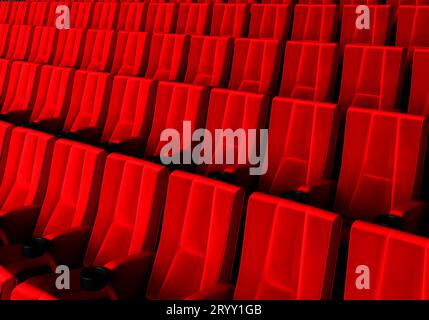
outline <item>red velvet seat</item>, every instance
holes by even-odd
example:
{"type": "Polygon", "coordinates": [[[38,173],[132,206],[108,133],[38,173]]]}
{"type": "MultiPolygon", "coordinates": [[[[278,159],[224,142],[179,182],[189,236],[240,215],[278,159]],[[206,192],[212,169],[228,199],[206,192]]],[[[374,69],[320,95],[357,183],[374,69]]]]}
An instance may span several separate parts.
{"type": "MultiPolygon", "coordinates": [[[[55,285],[56,274],[52,274],[34,277],[17,286],[12,295],[12,299],[90,299],[117,298],[121,299],[134,298],[141,292],[150,273],[160,224],[167,183],[168,172],[164,167],[141,160],[117,154],[112,154],[107,158],[104,177],[100,197],[100,205],[98,209],[96,219],[83,262],[83,267],[104,267],[111,271],[111,281],[102,289],[98,291],[87,291],[81,288],[79,278],[82,264],[77,263],[77,268],[71,270],[71,290],[58,290],[55,285]]],[[[71,242],[64,248],[70,250],[77,249],[71,242]]]]}
{"type": "Polygon", "coordinates": [[[44,25],[47,18],[47,15],[49,7],[49,2],[45,1],[43,2],[29,2],[28,7],[28,9],[26,17],[26,24],[31,25],[43,26],[44,25]]]}
{"type": "Polygon", "coordinates": [[[92,29],[87,31],[86,37],[84,45],[83,57],[79,68],[91,71],[95,71],[106,72],[110,71],[113,61],[114,49],[115,49],[117,33],[112,30],[96,30],[92,29]]]}
{"type": "Polygon", "coordinates": [[[142,31],[144,28],[144,23],[146,18],[148,7],[148,3],[137,3],[139,2],[132,3],[122,2],[120,5],[119,17],[117,27],[118,30],[131,31],[142,31]]]}
{"type": "Polygon", "coordinates": [[[243,206],[244,194],[240,188],[196,175],[175,170],[170,176],[162,229],[160,241],[146,294],[149,299],[163,300],[192,298],[192,296],[215,287],[221,283],[230,281],[236,248],[236,244],[243,206]]]}
{"type": "Polygon", "coordinates": [[[27,12],[28,4],[27,2],[17,1],[13,1],[10,5],[9,11],[8,14],[8,18],[7,23],[13,24],[16,25],[21,25],[25,24],[27,12]]]}
{"type": "Polygon", "coordinates": [[[173,33],[176,27],[179,4],[171,3],[149,3],[146,20],[144,28],[144,31],[148,32],[165,33],[173,33]]]}
{"type": "Polygon", "coordinates": [[[191,36],[190,47],[186,74],[183,82],[199,85],[215,87],[220,86],[226,86],[228,76],[231,64],[233,49],[233,39],[229,37],[201,36],[191,36]]]}
{"type": "Polygon", "coordinates": [[[282,195],[289,191],[300,191],[308,194],[313,205],[320,204],[328,204],[334,195],[336,185],[331,179],[336,144],[340,117],[338,105],[332,104],[276,97],[272,103],[270,116],[268,154],[268,172],[260,178],[259,190],[276,195],[282,195]]]}
{"type": "Polygon", "coordinates": [[[411,91],[408,106],[408,113],[413,114],[428,116],[429,114],[429,83],[426,79],[429,71],[429,48],[427,49],[415,50],[414,52],[412,68],[411,91]]]}
{"type": "Polygon", "coordinates": [[[117,23],[119,15],[119,3],[113,2],[95,2],[93,11],[92,16],[92,20],[90,26],[91,29],[111,30],[116,28],[117,23]]]}
{"type": "Polygon", "coordinates": [[[78,68],[81,62],[85,44],[86,31],[82,29],[68,29],[58,32],[58,37],[53,63],[53,65],[63,67],[78,68]]]}
{"type": "Polygon", "coordinates": [[[32,41],[27,61],[42,64],[50,64],[55,52],[55,42],[57,38],[57,28],[53,27],[36,26],[33,30],[32,41]]]}
{"type": "Polygon", "coordinates": [[[70,6],[70,28],[78,28],[85,29],[89,28],[92,22],[93,14],[93,7],[94,3],[89,2],[85,2],[71,1],[70,6]]]}
{"type": "Polygon", "coordinates": [[[280,5],[256,4],[252,4],[250,10],[250,17],[248,37],[253,38],[262,38],[282,40],[286,39],[288,35],[291,22],[292,7],[288,4],[280,5]]]}
{"type": "Polygon", "coordinates": [[[339,59],[339,48],[337,44],[331,43],[300,42],[296,41],[289,41],[286,45],[282,78],[279,95],[285,97],[321,101],[332,101],[334,92],[337,75],[337,70],[339,59]]]}
{"type": "Polygon", "coordinates": [[[381,215],[391,215],[401,220],[403,228],[410,229],[419,228],[424,210],[423,204],[417,201],[419,197],[422,178],[423,165],[426,149],[429,126],[426,117],[359,108],[349,108],[347,115],[344,146],[341,170],[337,189],[335,210],[350,220],[358,219],[374,221],[381,215]]]}
{"type": "Polygon", "coordinates": [[[210,24],[212,16],[212,11],[213,9],[212,4],[195,4],[181,3],[178,12],[177,24],[175,32],[177,34],[207,35],[210,31],[210,24]]]}
{"type": "Polygon", "coordinates": [[[0,57],[5,57],[6,53],[8,49],[11,26],[12,25],[6,24],[0,24],[0,57]]]}
{"type": "Polygon", "coordinates": [[[429,27],[429,5],[424,5],[420,6],[414,5],[403,5],[398,8],[398,15],[396,39],[396,46],[407,47],[429,47],[429,34],[427,31],[429,27]]]}
{"type": "Polygon", "coordinates": [[[245,4],[224,4],[216,3],[213,8],[213,14],[210,35],[217,36],[222,36],[243,37],[247,35],[247,26],[249,22],[250,16],[250,10],[249,5],[245,4]]]}
{"type": "Polygon", "coordinates": [[[338,215],[298,203],[259,193],[254,193],[249,200],[247,209],[245,233],[239,273],[234,298],[240,300],[311,300],[330,299],[332,290],[341,230],[341,220],[338,215]]]}
{"type": "Polygon", "coordinates": [[[33,26],[19,25],[12,25],[9,32],[9,39],[4,57],[11,60],[26,60],[30,48],[33,30],[33,26]]]}

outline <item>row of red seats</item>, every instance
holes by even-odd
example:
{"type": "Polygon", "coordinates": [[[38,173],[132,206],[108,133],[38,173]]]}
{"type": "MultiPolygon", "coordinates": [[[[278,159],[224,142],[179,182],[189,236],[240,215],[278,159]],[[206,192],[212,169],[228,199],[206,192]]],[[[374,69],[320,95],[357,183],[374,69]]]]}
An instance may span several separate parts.
{"type": "MultiPolygon", "coordinates": [[[[226,85],[229,89],[274,95],[277,91],[279,66],[284,64],[279,92],[279,96],[320,101],[336,101],[334,95],[340,52],[338,44],[288,41],[282,63],[283,50],[281,42],[274,40],[250,39],[240,38],[236,39],[221,37],[155,34],[90,30],[86,33],[80,29],[72,29],[59,32],[58,42],[54,40],[57,30],[52,27],[40,27],[0,25],[0,34],[10,34],[9,41],[3,41],[0,47],[0,57],[13,60],[26,60],[36,63],[51,63],[60,67],[68,67],[107,72],[120,75],[141,76],[155,80],[182,81],[191,84],[213,87],[222,87],[226,85]]],[[[343,111],[352,106],[391,110],[406,109],[401,100],[404,77],[407,64],[406,50],[399,47],[386,47],[349,45],[345,48],[341,87],[338,101],[343,111]]],[[[1,60],[0,77],[0,97],[3,113],[9,111],[17,87],[26,87],[27,104],[18,106],[21,111],[32,111],[31,98],[37,89],[34,83],[40,65],[33,64],[26,66],[34,69],[32,76],[20,75],[20,68],[26,63],[11,63],[7,60],[1,60]],[[5,86],[8,78],[17,80],[5,86]],[[6,104],[5,97],[11,94],[6,104]]],[[[428,111],[428,86],[424,78],[428,67],[427,62],[428,50],[419,49],[414,52],[411,91],[408,106],[408,113],[426,115],[428,111]]]]}
{"type": "MultiPolygon", "coordinates": [[[[119,11],[119,3],[95,3],[93,11],[91,3],[73,2],[71,9],[71,28],[110,29],[167,33],[262,38],[287,39],[290,24],[292,5],[255,5],[193,4],[122,3],[119,11]]],[[[370,5],[370,30],[357,30],[356,25],[356,5],[347,5],[343,7],[341,20],[340,8],[336,5],[312,5],[298,4],[294,10],[292,40],[308,40],[328,42],[336,42],[339,22],[342,24],[341,30],[340,43],[360,43],[378,45],[388,44],[396,16],[392,14],[391,5],[370,5]]],[[[397,13],[398,19],[396,45],[406,47],[429,46],[429,39],[424,31],[429,14],[429,6],[400,6],[397,13]]],[[[0,3],[0,23],[54,26],[56,3],[40,2],[29,2],[28,14],[24,14],[27,3],[16,3],[23,9],[10,12],[1,6],[8,6],[11,2],[0,3]]]]}
{"type": "MultiPolygon", "coordinates": [[[[248,201],[243,249],[236,288],[230,284],[240,222],[244,205],[244,193],[240,188],[185,172],[175,171],[168,176],[168,171],[160,165],[113,153],[108,156],[101,149],[22,128],[14,128],[3,121],[0,125],[2,140],[2,182],[0,186],[0,196],[2,215],[0,235],[3,245],[0,249],[0,289],[2,299],[74,299],[131,298],[142,294],[151,299],[215,299],[223,298],[250,299],[328,299],[331,293],[342,220],[335,214],[298,203],[258,193],[253,194],[248,201]],[[60,263],[72,267],[71,290],[57,290],[55,269],[60,263]],[[155,250],[166,191],[165,207],[159,246],[155,250]],[[31,235],[33,239],[22,247],[16,243],[31,235]],[[51,270],[50,274],[35,276],[40,269],[51,270]]],[[[357,221],[352,227],[345,298],[427,298],[423,280],[427,271],[419,268],[424,262],[428,240],[411,235],[357,221]],[[363,263],[371,267],[371,289],[365,291],[357,290],[355,267],[363,263]]],[[[372,117],[382,122],[408,122],[401,127],[409,134],[413,121],[417,130],[418,117],[358,109],[348,114],[355,121],[373,123],[372,117]]],[[[349,132],[355,139],[363,136],[353,127],[349,132]]]]}

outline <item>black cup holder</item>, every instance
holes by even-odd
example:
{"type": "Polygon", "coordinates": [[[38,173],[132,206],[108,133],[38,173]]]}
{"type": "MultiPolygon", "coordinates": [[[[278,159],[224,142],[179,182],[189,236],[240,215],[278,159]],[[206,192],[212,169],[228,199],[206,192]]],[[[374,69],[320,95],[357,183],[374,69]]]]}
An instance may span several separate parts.
{"type": "Polygon", "coordinates": [[[394,215],[388,214],[384,214],[377,216],[375,219],[375,223],[381,226],[383,226],[399,230],[403,230],[403,222],[402,218],[394,215]]]}
{"type": "Polygon", "coordinates": [[[45,253],[47,249],[49,244],[49,240],[42,238],[36,237],[26,241],[22,244],[22,255],[27,258],[35,258],[41,256],[45,253]]]}
{"type": "Polygon", "coordinates": [[[308,193],[296,190],[290,190],[283,194],[282,197],[285,199],[290,200],[304,204],[309,204],[310,202],[310,201],[308,193]]]}
{"type": "Polygon", "coordinates": [[[110,280],[111,276],[111,271],[105,268],[101,267],[94,267],[92,268],[85,268],[81,271],[80,276],[80,282],[81,288],[87,291],[97,291],[103,289],[107,285],[110,280]]]}

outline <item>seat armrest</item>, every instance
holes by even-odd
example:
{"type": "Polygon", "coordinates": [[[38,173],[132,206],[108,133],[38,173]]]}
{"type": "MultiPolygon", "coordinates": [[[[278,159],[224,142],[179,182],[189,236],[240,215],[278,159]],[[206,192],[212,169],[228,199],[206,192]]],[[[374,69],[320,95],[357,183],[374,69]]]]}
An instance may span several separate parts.
{"type": "Polygon", "coordinates": [[[55,260],[57,264],[63,264],[72,267],[81,266],[84,254],[86,250],[92,230],[92,227],[88,226],[82,226],[80,227],[73,228],[65,232],[47,234],[44,238],[49,240],[49,252],[55,260]]]}
{"type": "Polygon", "coordinates": [[[222,283],[202,290],[187,297],[186,300],[232,300],[233,298],[235,288],[232,284],[222,283]]]}
{"type": "Polygon", "coordinates": [[[144,293],[149,279],[154,259],[154,253],[150,251],[144,251],[139,253],[117,259],[110,262],[104,265],[105,268],[111,271],[111,282],[110,284],[113,290],[115,296],[111,296],[110,298],[117,299],[128,299],[137,297],[139,295],[144,293]]]}
{"type": "Polygon", "coordinates": [[[64,124],[65,119],[63,118],[52,118],[50,119],[41,119],[37,121],[31,123],[31,125],[33,125],[37,128],[42,128],[47,129],[53,132],[57,133],[61,131],[64,124]]]}
{"type": "Polygon", "coordinates": [[[0,217],[0,238],[4,244],[14,244],[19,243],[31,238],[41,209],[41,207],[37,205],[32,206],[28,206],[17,209],[6,213],[0,217]]]}
{"type": "Polygon", "coordinates": [[[403,222],[403,230],[414,233],[419,233],[424,232],[423,228],[427,221],[428,220],[429,204],[422,201],[411,201],[406,203],[391,210],[390,214],[397,217],[402,218],[403,222]]]}
{"type": "Polygon", "coordinates": [[[329,180],[322,179],[314,183],[307,185],[302,186],[297,190],[308,194],[309,198],[309,203],[314,206],[321,208],[327,209],[331,209],[333,205],[334,198],[337,185],[337,181],[329,180]]]}

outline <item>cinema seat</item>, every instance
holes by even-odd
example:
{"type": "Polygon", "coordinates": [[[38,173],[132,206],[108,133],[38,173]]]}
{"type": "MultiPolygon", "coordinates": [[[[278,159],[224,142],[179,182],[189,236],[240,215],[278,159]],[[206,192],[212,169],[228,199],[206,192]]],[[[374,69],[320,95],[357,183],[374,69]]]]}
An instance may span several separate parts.
{"type": "Polygon", "coordinates": [[[37,81],[40,70],[40,65],[36,64],[16,61],[18,62],[11,63],[8,79],[4,84],[5,87],[4,94],[1,98],[0,104],[1,102],[0,114],[5,117],[10,121],[20,124],[28,120],[31,115],[36,91],[39,82],[37,81]]]}
{"type": "Polygon", "coordinates": [[[150,300],[191,299],[197,299],[207,291],[214,290],[222,283],[230,281],[235,253],[239,227],[242,216],[244,193],[240,188],[217,181],[180,171],[174,171],[170,176],[165,210],[161,236],[146,295],[150,300]]]}
{"type": "MultiPolygon", "coordinates": [[[[0,182],[3,178],[3,177],[5,169],[6,160],[9,149],[11,132],[14,127],[12,124],[6,122],[0,121],[0,182]]],[[[1,240],[0,243],[1,245],[1,240]]]]}
{"type": "Polygon", "coordinates": [[[47,18],[48,8],[49,10],[50,3],[46,1],[42,2],[29,2],[27,14],[26,19],[26,24],[29,25],[37,26],[41,26],[45,25],[45,22],[47,18]]]}
{"type": "Polygon", "coordinates": [[[178,15],[177,24],[175,32],[177,34],[207,35],[210,31],[210,26],[212,15],[212,11],[213,9],[212,4],[203,4],[185,3],[181,3],[178,11],[178,15]]]}
{"type": "Polygon", "coordinates": [[[339,6],[335,5],[297,4],[295,7],[292,35],[290,39],[298,41],[307,41],[330,42],[336,42],[337,36],[337,32],[339,21],[339,6]]]}
{"type": "Polygon", "coordinates": [[[396,39],[396,46],[407,47],[429,47],[429,34],[427,31],[429,27],[429,6],[425,5],[421,6],[411,5],[401,5],[398,9],[398,15],[396,39]]]}
{"type": "Polygon", "coordinates": [[[93,16],[93,3],[89,2],[85,2],[71,1],[70,6],[70,28],[77,28],[88,29],[91,23],[93,16]]]}
{"type": "Polygon", "coordinates": [[[215,3],[213,7],[213,14],[210,35],[217,36],[221,36],[244,37],[247,35],[247,27],[249,22],[250,16],[250,9],[248,4],[227,4],[215,3]]]}
{"type": "Polygon", "coordinates": [[[347,118],[341,169],[336,196],[335,211],[340,213],[346,217],[348,221],[358,219],[376,222],[412,231],[422,227],[421,221],[425,207],[419,200],[424,158],[426,150],[429,125],[426,117],[390,112],[386,112],[361,108],[349,108],[347,118]]]}
{"type": "Polygon", "coordinates": [[[94,9],[92,14],[92,18],[90,26],[91,29],[95,29],[108,30],[115,29],[116,27],[119,15],[119,4],[115,2],[94,2],[94,9]]]}
{"type": "Polygon", "coordinates": [[[31,43],[33,28],[32,26],[20,25],[12,25],[10,29],[9,36],[9,40],[7,45],[6,52],[4,57],[11,60],[25,60],[28,54],[31,43]]]}
{"type": "Polygon", "coordinates": [[[357,221],[352,225],[349,248],[347,267],[347,273],[344,299],[349,300],[429,300],[427,289],[427,268],[425,268],[427,261],[428,239],[418,236],[360,221],[357,221]],[[369,282],[369,287],[365,286],[364,275],[369,282]]]}
{"type": "Polygon", "coordinates": [[[288,41],[286,45],[282,78],[279,93],[280,96],[285,97],[309,100],[324,101],[332,101],[336,82],[339,57],[339,44],[331,43],[304,42],[294,41],[288,41]]]}
{"type": "Polygon", "coordinates": [[[11,2],[0,2],[0,24],[4,24],[8,23],[9,15],[9,11],[11,2]]]}
{"type": "Polygon", "coordinates": [[[15,1],[11,2],[10,7],[8,14],[8,19],[7,23],[13,24],[16,25],[21,25],[25,24],[27,11],[28,4],[27,2],[19,1],[15,1]]]}
{"type": "MultiPolygon", "coordinates": [[[[97,299],[124,299],[135,298],[142,293],[150,273],[161,219],[167,184],[168,173],[164,167],[138,159],[112,153],[107,159],[105,172],[100,197],[100,205],[97,212],[96,219],[83,262],[76,263],[76,268],[71,270],[71,290],[58,290],[55,285],[57,274],[51,274],[34,277],[18,285],[12,294],[12,299],[64,299],[68,300],[97,299]],[[102,288],[90,291],[91,278],[84,275],[101,269],[109,271],[110,279],[96,284],[102,288]],[[81,279],[89,279],[82,284],[81,279]]],[[[67,243],[65,248],[72,251],[84,251],[86,246],[83,240],[82,246],[76,246],[72,243],[67,243]]]]}
{"type": "Polygon", "coordinates": [[[144,31],[148,32],[161,33],[173,33],[176,27],[179,5],[174,3],[149,3],[146,20],[145,22],[144,31]]]}
{"type": "Polygon", "coordinates": [[[93,72],[80,70],[75,72],[73,87],[71,93],[71,100],[65,123],[63,129],[67,136],[81,139],[87,142],[98,142],[102,132],[107,113],[107,107],[109,96],[111,92],[111,77],[108,73],[93,72]]]}
{"type": "Polygon", "coordinates": [[[388,47],[353,45],[346,45],[345,52],[340,93],[339,100],[339,104],[344,112],[350,106],[366,108],[378,109],[386,111],[398,110],[401,96],[405,68],[406,54],[405,49],[398,47],[388,47]]]}
{"type": "Polygon", "coordinates": [[[81,62],[82,57],[85,45],[86,30],[80,29],[67,29],[58,32],[58,37],[53,63],[53,65],[63,67],[78,68],[81,62]]]}
{"type": "Polygon", "coordinates": [[[108,72],[112,66],[113,60],[114,51],[116,43],[117,33],[112,30],[94,30],[92,29],[87,31],[84,47],[83,58],[79,69],[83,69],[91,71],[108,72]]]}
{"type": "Polygon", "coordinates": [[[132,3],[122,2],[120,5],[119,17],[118,19],[117,30],[130,31],[142,31],[144,28],[144,23],[146,18],[148,7],[148,3],[140,3],[136,2],[132,3]]]}
{"type": "Polygon", "coordinates": [[[210,94],[210,98],[206,122],[206,128],[212,135],[213,141],[204,142],[204,150],[211,149],[212,160],[212,164],[202,164],[198,166],[198,172],[208,175],[219,172],[233,175],[233,179],[238,185],[249,173],[248,169],[251,165],[247,162],[240,164],[238,161],[240,155],[247,151],[246,156],[255,150],[257,142],[251,143],[241,140],[235,139],[233,145],[227,142],[223,149],[224,161],[225,163],[225,155],[229,152],[234,152],[234,164],[216,164],[215,158],[217,152],[221,152],[222,146],[220,145],[216,146],[214,139],[216,129],[230,129],[234,131],[238,129],[242,129],[246,131],[253,129],[257,130],[265,128],[269,102],[268,96],[260,94],[241,92],[223,89],[213,89],[210,94]],[[245,176],[241,176],[242,171],[245,176]],[[248,143],[251,145],[247,148],[248,143]]]}
{"type": "Polygon", "coordinates": [[[232,38],[228,37],[202,36],[191,36],[190,47],[186,74],[183,82],[198,85],[214,87],[222,87],[226,86],[231,64],[234,43],[232,38]]]}
{"type": "Polygon", "coordinates": [[[339,125],[340,115],[338,106],[334,104],[276,97],[272,103],[270,116],[268,154],[268,172],[260,177],[259,189],[264,192],[296,200],[300,199],[315,206],[324,207],[329,207],[333,200],[336,184],[332,179],[332,171],[339,125]]]}
{"type": "Polygon", "coordinates": [[[71,97],[70,92],[72,88],[74,74],[74,70],[69,68],[63,68],[46,65],[41,68],[38,87],[35,99],[34,106],[30,119],[30,123],[38,129],[45,130],[55,133],[59,133],[63,127],[67,113],[71,97]]]}
{"type": "Polygon", "coordinates": [[[429,48],[426,49],[416,50],[414,52],[412,68],[411,89],[408,107],[408,113],[413,114],[428,116],[429,114],[429,83],[426,79],[429,71],[429,48]]]}
{"type": "Polygon", "coordinates": [[[148,66],[146,70],[145,77],[151,79],[171,81],[180,81],[183,79],[186,69],[186,61],[189,51],[190,35],[160,34],[153,34],[151,44],[148,66]]]}
{"type": "Polygon", "coordinates": [[[251,38],[262,38],[282,40],[287,39],[291,22],[291,18],[292,10],[291,5],[287,4],[281,5],[252,4],[250,10],[250,19],[248,37],[251,38]]]}
{"type": "Polygon", "coordinates": [[[53,136],[47,134],[24,128],[16,127],[12,129],[11,125],[1,122],[2,154],[1,168],[2,180],[0,184],[0,199],[1,215],[0,240],[1,246],[5,246],[26,240],[26,236],[31,233],[34,227],[33,219],[37,219],[37,214],[31,213],[35,209],[41,206],[45,195],[48,178],[49,169],[51,164],[53,145],[55,140],[53,136]],[[5,144],[9,145],[4,153],[5,144]],[[5,141],[10,136],[9,142],[5,141]]]}
{"type": "Polygon", "coordinates": [[[113,81],[113,86],[106,122],[101,139],[102,143],[123,152],[133,152],[142,154],[147,141],[152,123],[157,83],[153,80],[133,77],[120,76],[116,76],[113,81]]]}
{"type": "Polygon", "coordinates": [[[31,274],[35,269],[54,270],[58,264],[64,264],[72,268],[82,255],[81,245],[86,242],[89,236],[90,228],[94,220],[105,159],[105,153],[100,149],[67,140],[58,140],[54,147],[50,172],[46,194],[41,208],[33,206],[12,215],[10,223],[14,236],[16,231],[20,231],[25,242],[6,246],[0,249],[0,287],[2,299],[9,299],[12,288],[31,274]],[[22,218],[18,219],[18,213],[22,218]]]}
{"type": "Polygon", "coordinates": [[[32,41],[27,61],[42,64],[46,64],[50,63],[53,57],[55,46],[56,39],[57,35],[57,28],[53,27],[36,26],[33,30],[32,41]]]}
{"type": "Polygon", "coordinates": [[[260,193],[253,193],[248,202],[244,240],[239,273],[234,295],[234,299],[239,300],[313,300],[330,299],[332,290],[341,230],[341,218],[337,215],[330,212],[260,193]]]}
{"type": "Polygon", "coordinates": [[[7,24],[0,24],[0,57],[5,57],[8,49],[9,44],[9,40],[11,25],[7,24]]]}
{"type": "MultiPolygon", "coordinates": [[[[208,104],[209,92],[207,87],[186,84],[167,82],[159,82],[156,98],[155,110],[149,137],[144,154],[146,158],[150,158],[164,156],[168,154],[162,154],[161,150],[166,143],[160,139],[163,130],[167,128],[176,130],[181,133],[183,132],[184,121],[190,121],[191,132],[204,127],[204,122],[208,104]]],[[[185,146],[189,141],[181,141],[180,152],[190,151],[190,145],[185,146]]],[[[181,134],[181,139],[184,139],[184,134],[181,134]]],[[[173,156],[171,153],[167,156],[173,156]]]]}
{"type": "Polygon", "coordinates": [[[276,92],[279,74],[280,64],[283,48],[281,41],[277,40],[249,39],[243,38],[237,38],[235,42],[234,52],[232,65],[229,84],[228,88],[236,90],[251,92],[272,94],[276,92]]]}
{"type": "Polygon", "coordinates": [[[342,22],[340,42],[342,45],[349,44],[361,44],[376,45],[380,46],[387,45],[390,38],[392,24],[390,20],[391,16],[391,9],[390,5],[372,5],[368,6],[370,13],[370,29],[368,30],[364,29],[360,30],[356,28],[356,21],[357,17],[356,10],[356,5],[344,5],[342,9],[343,14],[342,18],[342,22]]]}

